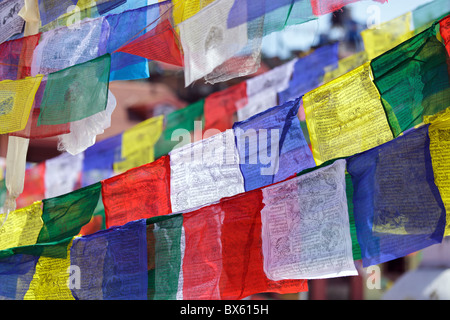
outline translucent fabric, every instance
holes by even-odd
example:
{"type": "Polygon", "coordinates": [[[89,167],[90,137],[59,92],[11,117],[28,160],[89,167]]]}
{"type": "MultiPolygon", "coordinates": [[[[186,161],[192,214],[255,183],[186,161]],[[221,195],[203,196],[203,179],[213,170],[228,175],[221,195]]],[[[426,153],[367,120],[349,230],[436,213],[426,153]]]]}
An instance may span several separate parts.
{"type": "Polygon", "coordinates": [[[174,23],[177,25],[187,19],[197,14],[201,10],[208,5],[216,0],[173,0],[173,14],[172,12],[174,23]]]}
{"type": "Polygon", "coordinates": [[[434,174],[435,182],[438,188],[447,212],[447,222],[444,236],[450,235],[450,186],[448,176],[448,172],[450,169],[449,154],[450,148],[450,109],[448,108],[435,116],[424,118],[425,123],[430,123],[429,127],[430,147],[430,151],[434,174]]]}
{"type": "MultiPolygon", "coordinates": [[[[440,34],[442,38],[447,51],[447,53],[450,57],[450,16],[447,16],[439,22],[440,26],[440,34]]],[[[450,74],[450,65],[449,67],[449,76],[450,74]]]]}
{"type": "Polygon", "coordinates": [[[235,123],[233,127],[238,152],[240,160],[240,169],[244,178],[245,190],[247,191],[262,187],[288,178],[305,169],[314,167],[315,163],[310,150],[303,135],[297,115],[300,103],[300,99],[298,99],[279,106],[273,107],[244,121],[235,123]]]}
{"type": "Polygon", "coordinates": [[[441,242],[444,233],[446,212],[438,189],[434,181],[434,176],[429,146],[428,125],[408,132],[392,141],[348,159],[347,169],[352,178],[354,190],[353,199],[355,220],[358,239],[361,249],[363,267],[378,264],[398,258],[422,249],[433,244],[441,242]]]}
{"type": "Polygon", "coordinates": [[[162,134],[164,116],[162,115],[156,117],[150,118],[140,123],[125,131],[122,135],[122,141],[121,156],[123,160],[113,163],[114,171],[118,173],[155,161],[154,152],[154,146],[162,134]]]}
{"type": "Polygon", "coordinates": [[[76,121],[70,123],[69,129],[70,133],[66,133],[59,136],[58,147],[58,151],[67,152],[73,155],[79,154],[91,146],[95,144],[97,135],[103,134],[105,129],[109,128],[111,124],[111,117],[116,107],[117,102],[112,92],[108,90],[108,97],[106,109],[83,119],[76,121]]]}
{"type": "Polygon", "coordinates": [[[205,99],[204,106],[205,122],[204,126],[205,130],[211,129],[215,129],[220,131],[224,131],[232,128],[234,121],[234,114],[248,102],[247,97],[247,86],[246,82],[241,82],[225,89],[208,95],[205,99]]]}
{"type": "Polygon", "coordinates": [[[28,289],[36,269],[36,266],[39,256],[35,256],[26,254],[17,254],[4,258],[0,258],[0,281],[2,284],[0,287],[0,300],[22,300],[24,297],[28,289]]]}
{"type": "Polygon", "coordinates": [[[353,206],[353,192],[354,194],[353,183],[350,175],[346,172],[345,176],[346,182],[346,190],[347,206],[349,214],[350,232],[351,237],[352,241],[352,248],[353,260],[361,260],[361,249],[358,241],[355,222],[353,206]]]}
{"type": "Polygon", "coordinates": [[[76,270],[81,276],[79,280],[79,287],[72,286],[71,291],[76,300],[146,300],[148,283],[147,266],[146,225],[145,220],[138,220],[121,227],[113,228],[87,236],[75,238],[70,251],[70,265],[80,268],[76,270]]]}
{"type": "Polygon", "coordinates": [[[0,21],[2,21],[2,32],[0,35],[0,43],[4,42],[14,35],[21,33],[25,23],[24,19],[19,15],[21,9],[24,5],[24,0],[4,0],[0,2],[0,21]]]}
{"type": "Polygon", "coordinates": [[[79,23],[76,27],[65,26],[42,33],[40,42],[34,51],[31,72],[32,75],[41,74],[47,75],[57,71],[87,62],[96,58],[106,53],[106,40],[108,39],[109,27],[106,21],[102,19],[85,19],[79,23]]]}
{"type": "Polygon", "coordinates": [[[325,67],[325,73],[323,79],[323,83],[329,82],[360,66],[369,61],[366,51],[360,51],[342,59],[338,61],[337,65],[332,65],[325,67]]]}
{"type": "Polygon", "coordinates": [[[246,120],[251,117],[268,109],[277,105],[278,104],[277,91],[273,88],[267,88],[254,95],[247,97],[247,102],[241,109],[237,110],[236,117],[237,115],[237,121],[242,121],[246,120]]]}
{"type": "Polygon", "coordinates": [[[43,212],[42,217],[44,224],[38,238],[38,243],[48,243],[67,239],[78,235],[82,227],[89,222],[98,203],[101,191],[101,182],[87,187],[78,189],[72,192],[53,198],[48,198],[43,200],[43,212]]]}
{"type": "Polygon", "coordinates": [[[38,126],[43,125],[51,125],[67,123],[83,119],[105,110],[107,104],[111,56],[107,54],[100,57],[84,63],[59,71],[49,74],[47,82],[40,107],[41,110],[38,121],[38,126]]]}
{"type": "Polygon", "coordinates": [[[262,229],[262,243],[264,259],[264,270],[270,280],[331,278],[354,275],[358,274],[353,262],[352,245],[347,205],[345,175],[346,160],[338,160],[332,164],[297,177],[262,189],[264,206],[261,211],[262,229]]]}
{"type": "Polygon", "coordinates": [[[121,174],[101,181],[102,187],[102,197],[105,210],[106,224],[107,228],[114,226],[120,226],[134,220],[167,214],[171,212],[170,195],[170,161],[168,155],[151,163],[132,169],[121,174]]]}
{"type": "Polygon", "coordinates": [[[213,299],[241,299],[253,294],[262,292],[295,293],[307,290],[307,284],[305,280],[294,280],[272,281],[264,274],[261,233],[261,219],[262,197],[260,189],[251,192],[221,200],[219,203],[201,208],[195,211],[184,214],[182,240],[183,255],[182,278],[178,287],[178,296],[185,300],[194,299],[198,300],[213,299]]]}
{"type": "Polygon", "coordinates": [[[80,178],[82,170],[83,158],[84,154],[83,153],[73,156],[68,153],[63,153],[56,157],[45,160],[45,198],[53,198],[70,192],[79,188],[80,184],[80,178]]]}
{"type": "Polygon", "coordinates": [[[63,257],[54,257],[40,256],[36,266],[35,272],[31,281],[28,289],[24,297],[24,300],[75,300],[68,286],[69,276],[70,258],[69,251],[70,253],[71,242],[69,242],[66,247],[66,255],[63,257]]]}
{"type": "Polygon", "coordinates": [[[40,18],[43,26],[50,22],[56,19],[67,11],[69,7],[77,4],[77,0],[38,0],[39,4],[39,8],[40,18]]]}
{"type": "Polygon", "coordinates": [[[84,187],[114,176],[113,165],[116,160],[121,158],[122,133],[118,135],[114,136],[98,142],[84,151],[83,167],[81,175],[81,185],[84,187]]]}
{"type": "Polygon", "coordinates": [[[16,207],[19,209],[33,204],[34,202],[39,201],[45,198],[45,171],[46,167],[45,162],[41,162],[34,165],[26,169],[25,174],[24,183],[24,187],[23,191],[16,200],[16,207]]]}
{"type": "Polygon", "coordinates": [[[450,96],[450,89],[449,74],[447,70],[447,62],[448,56],[445,48],[435,35],[433,26],[386,53],[372,60],[371,65],[374,77],[373,81],[379,91],[391,127],[396,137],[402,132],[421,123],[424,115],[433,115],[449,106],[450,96]]]}
{"type": "Polygon", "coordinates": [[[176,149],[170,152],[170,196],[172,207],[172,211],[176,212],[193,208],[217,201],[222,198],[232,196],[244,192],[244,180],[239,165],[239,155],[235,143],[235,138],[232,130],[228,130],[202,140],[191,143],[176,149]]]}
{"type": "Polygon", "coordinates": [[[412,37],[414,34],[412,23],[412,12],[408,12],[396,18],[383,23],[372,28],[369,28],[361,31],[361,36],[364,43],[364,48],[367,53],[368,59],[372,59],[389,50],[412,37]]]}
{"type": "Polygon", "coordinates": [[[278,93],[279,104],[281,104],[287,101],[296,99],[302,96],[306,93],[318,87],[322,83],[326,67],[333,66],[338,63],[338,43],[323,46],[316,49],[311,53],[304,57],[297,59],[294,65],[292,73],[292,77],[289,82],[288,88],[278,93]]]}
{"type": "Polygon", "coordinates": [[[33,52],[38,43],[40,38],[40,34],[20,38],[19,39],[8,41],[0,44],[0,80],[13,80],[22,79],[31,75],[31,67],[33,52]]]}
{"type": "MultiPolygon", "coordinates": [[[[270,1],[266,0],[262,1],[252,0],[235,0],[228,17],[228,28],[232,28],[247,22],[253,21],[258,18],[266,16],[270,13],[277,12],[277,9],[285,7],[290,10],[294,10],[295,13],[304,17],[303,23],[316,18],[312,13],[312,9],[310,1],[306,0],[288,0],[270,1]]],[[[284,21],[289,20],[285,18],[284,21]]]]}
{"type": "Polygon", "coordinates": [[[0,134],[23,130],[26,126],[36,94],[43,76],[42,75],[34,77],[29,77],[19,80],[8,80],[0,81],[0,134]]]}
{"type": "MultiPolygon", "coordinates": [[[[360,1],[361,0],[311,0],[312,10],[313,8],[313,13],[318,16],[327,14],[340,9],[348,4],[360,1]]],[[[384,3],[388,1],[389,0],[373,0],[377,2],[384,3]]]]}
{"type": "Polygon", "coordinates": [[[6,214],[1,214],[0,217],[2,223],[0,235],[0,250],[3,250],[15,247],[22,246],[32,245],[36,243],[39,234],[43,225],[42,216],[42,201],[38,201],[28,206],[11,212],[5,220],[6,214]]]}
{"type": "Polygon", "coordinates": [[[330,159],[349,156],[369,149],[388,141],[393,138],[379,94],[369,75],[370,69],[369,62],[342,76],[307,93],[303,97],[303,104],[306,116],[306,120],[314,158],[318,165],[330,159]]]}
{"type": "Polygon", "coordinates": [[[210,73],[216,68],[239,52],[247,43],[247,25],[245,24],[229,29],[227,27],[227,18],[230,10],[233,4],[234,0],[217,0],[205,7],[192,17],[178,24],[181,42],[184,52],[184,59],[185,67],[184,71],[186,87],[196,80],[198,80],[210,73]]]}

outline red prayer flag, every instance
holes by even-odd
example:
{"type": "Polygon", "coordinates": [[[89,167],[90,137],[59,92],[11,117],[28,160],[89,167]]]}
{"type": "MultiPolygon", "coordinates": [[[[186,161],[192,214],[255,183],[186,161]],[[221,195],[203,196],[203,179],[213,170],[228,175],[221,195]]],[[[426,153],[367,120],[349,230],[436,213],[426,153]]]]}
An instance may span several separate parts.
{"type": "Polygon", "coordinates": [[[170,163],[169,156],[164,156],[155,161],[129,170],[116,176],[106,179],[102,181],[102,197],[105,210],[105,218],[106,228],[123,225],[130,221],[157,216],[165,215],[171,212],[170,193],[170,163]]]}
{"type": "Polygon", "coordinates": [[[450,76],[450,15],[449,15],[439,21],[440,27],[440,33],[444,43],[447,53],[448,53],[447,58],[448,72],[450,76]]]}
{"type": "MultiPolygon", "coordinates": [[[[314,15],[319,16],[327,14],[338,10],[348,4],[360,1],[361,0],[311,0],[311,3],[314,15]]],[[[373,0],[382,3],[389,1],[387,0],[373,0]]]]}
{"type": "Polygon", "coordinates": [[[19,196],[16,201],[17,209],[23,208],[30,205],[36,201],[43,200],[45,197],[45,169],[46,165],[45,162],[41,162],[27,169],[25,173],[24,186],[23,192],[19,196]]]}

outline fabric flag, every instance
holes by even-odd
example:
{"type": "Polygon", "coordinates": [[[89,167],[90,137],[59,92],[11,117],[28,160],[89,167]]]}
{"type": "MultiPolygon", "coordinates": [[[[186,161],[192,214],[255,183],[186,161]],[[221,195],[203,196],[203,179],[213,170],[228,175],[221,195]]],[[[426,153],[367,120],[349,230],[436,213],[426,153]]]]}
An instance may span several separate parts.
{"type": "Polygon", "coordinates": [[[20,10],[24,5],[24,0],[4,0],[0,2],[0,20],[2,23],[2,32],[0,35],[0,43],[4,42],[14,35],[21,33],[25,23],[24,19],[19,15],[20,10]]]}
{"type": "Polygon", "coordinates": [[[73,156],[67,153],[63,153],[63,154],[45,161],[45,198],[53,198],[70,192],[79,188],[81,176],[84,155],[83,153],[73,156]]]}
{"type": "Polygon", "coordinates": [[[106,224],[107,228],[114,226],[120,226],[132,221],[145,218],[149,218],[154,216],[165,215],[171,212],[170,195],[170,161],[168,156],[164,156],[153,162],[129,170],[123,173],[101,181],[102,187],[102,197],[105,210],[106,224]]]}
{"type": "Polygon", "coordinates": [[[15,247],[22,246],[32,245],[36,243],[39,234],[43,225],[42,216],[42,201],[37,201],[26,207],[11,212],[6,219],[6,214],[1,214],[0,217],[2,225],[0,229],[0,250],[3,250],[15,247]]]}
{"type": "Polygon", "coordinates": [[[16,205],[18,209],[28,206],[37,201],[41,200],[45,198],[45,171],[46,167],[45,162],[41,162],[36,164],[29,168],[25,171],[24,190],[16,200],[16,205]]]}
{"type": "Polygon", "coordinates": [[[328,66],[335,66],[338,62],[338,43],[323,46],[316,49],[311,53],[304,57],[297,59],[293,67],[292,77],[287,88],[278,94],[279,103],[281,104],[287,101],[296,99],[302,96],[308,92],[318,87],[322,83],[325,72],[325,68],[328,66]]]}
{"type": "Polygon", "coordinates": [[[256,293],[266,292],[289,293],[295,293],[307,290],[307,282],[303,280],[294,280],[272,281],[265,275],[263,268],[263,259],[261,243],[261,221],[262,195],[260,189],[251,192],[224,199],[215,204],[203,207],[191,212],[159,218],[153,218],[148,221],[151,234],[147,237],[149,250],[149,298],[160,299],[208,300],[213,299],[241,299],[256,293]]]}
{"type": "Polygon", "coordinates": [[[239,156],[236,148],[234,135],[232,130],[228,130],[202,140],[191,143],[176,149],[170,152],[170,196],[172,207],[172,211],[176,212],[193,208],[211,203],[225,197],[232,196],[244,192],[244,180],[239,167],[239,156]]]}
{"type": "MultiPolygon", "coordinates": [[[[439,21],[440,27],[440,35],[441,35],[444,42],[445,47],[447,51],[447,53],[450,57],[450,15],[439,21]]],[[[450,66],[449,69],[450,70],[450,66]]],[[[449,72],[450,75],[450,71],[449,72]]]]}
{"type": "Polygon", "coordinates": [[[277,91],[273,88],[267,88],[260,92],[251,96],[247,97],[247,102],[244,107],[240,108],[237,112],[237,121],[243,121],[274,106],[278,105],[278,100],[277,91]]]}
{"type": "Polygon", "coordinates": [[[347,169],[352,178],[354,190],[353,198],[355,223],[364,267],[381,263],[401,257],[442,241],[445,227],[445,208],[435,182],[429,146],[428,124],[417,129],[412,130],[397,138],[385,144],[349,158],[347,165],[347,169]]]}
{"type": "Polygon", "coordinates": [[[111,55],[107,54],[87,62],[76,65],[76,66],[52,73],[48,77],[42,100],[40,107],[41,110],[38,121],[38,125],[50,125],[67,123],[83,119],[105,110],[107,106],[111,55]]]}
{"type": "Polygon", "coordinates": [[[106,53],[106,42],[109,31],[109,27],[107,23],[104,19],[87,19],[82,21],[75,27],[65,26],[42,33],[38,46],[35,48],[31,68],[31,75],[43,74],[45,75],[84,63],[97,58],[106,53]]]}
{"type": "Polygon", "coordinates": [[[393,136],[386,117],[377,89],[370,79],[370,65],[369,62],[340,77],[309,92],[303,96],[303,104],[306,116],[306,120],[314,158],[317,165],[331,159],[349,156],[369,149],[391,140],[393,136]]]}
{"type": "MultiPolygon", "coordinates": [[[[304,21],[302,23],[312,20],[317,18],[312,13],[311,1],[307,0],[288,0],[270,1],[266,0],[262,1],[252,0],[236,0],[231,9],[228,18],[228,27],[232,28],[237,26],[254,20],[261,17],[270,17],[275,14],[279,14],[284,11],[283,9],[293,10],[293,12],[298,14],[303,17],[304,21]]],[[[286,17],[283,17],[282,21],[287,21],[286,17]]]]}
{"type": "Polygon", "coordinates": [[[172,14],[174,22],[177,25],[182,22],[197,14],[202,9],[210,4],[216,0],[173,0],[173,12],[172,14]]]}
{"type": "Polygon", "coordinates": [[[121,134],[105,139],[96,143],[84,151],[84,156],[81,175],[81,186],[84,187],[114,176],[113,166],[114,162],[120,160],[121,156],[122,134],[121,134]]]}
{"type": "Polygon", "coordinates": [[[29,139],[39,139],[51,137],[56,136],[62,134],[70,133],[70,123],[67,123],[55,125],[44,125],[38,126],[37,123],[39,117],[40,111],[40,106],[45,88],[47,81],[47,76],[44,76],[36,93],[32,109],[26,126],[23,130],[10,133],[9,136],[15,136],[24,138],[29,139]]]}
{"type": "Polygon", "coordinates": [[[0,258],[0,283],[3,283],[0,287],[0,300],[22,300],[26,294],[35,273],[37,262],[40,256],[36,256],[24,254],[17,254],[4,258],[0,258]]]}
{"type": "Polygon", "coordinates": [[[408,12],[396,18],[383,23],[361,31],[361,36],[364,43],[364,47],[369,60],[373,59],[412,37],[414,34],[412,23],[412,12],[408,12]]]}
{"type": "Polygon", "coordinates": [[[434,26],[421,33],[371,61],[371,66],[375,84],[379,91],[394,136],[398,136],[400,133],[421,123],[424,115],[433,115],[449,106],[450,96],[450,83],[447,68],[448,55],[442,43],[436,39],[434,26]]]}
{"type": "Polygon", "coordinates": [[[24,296],[24,300],[74,300],[73,296],[68,285],[69,277],[68,271],[70,266],[70,254],[71,241],[67,246],[65,257],[57,258],[41,256],[37,262],[35,272],[29,286],[28,290],[24,296]]]}
{"type": "MultiPolygon", "coordinates": [[[[313,13],[318,16],[324,15],[338,10],[347,5],[348,4],[360,1],[361,0],[311,0],[312,10],[313,8],[313,13]]],[[[384,3],[388,1],[389,0],[372,0],[380,3],[384,3]]]]}
{"type": "Polygon", "coordinates": [[[43,76],[40,75],[35,77],[29,77],[19,80],[8,80],[0,81],[0,134],[23,130],[26,126],[31,110],[35,96],[43,76]]]}
{"type": "Polygon", "coordinates": [[[446,227],[444,236],[450,235],[450,186],[448,173],[450,169],[450,164],[449,160],[450,152],[450,116],[449,114],[450,110],[448,107],[446,110],[434,116],[425,118],[423,122],[429,123],[430,151],[434,174],[435,182],[438,188],[447,212],[446,227]]]}
{"type": "Polygon", "coordinates": [[[178,66],[183,66],[183,57],[179,45],[179,40],[177,34],[168,20],[163,20],[162,22],[157,24],[154,28],[143,35],[121,47],[116,51],[132,54],[143,57],[150,60],[158,61],[178,66]]]}
{"type": "Polygon", "coordinates": [[[122,142],[121,155],[123,160],[114,163],[114,171],[118,173],[123,172],[132,168],[140,166],[154,161],[154,146],[162,134],[164,116],[161,115],[156,117],[150,118],[125,131],[122,135],[122,142]]]}
{"type": "Polygon", "coordinates": [[[331,278],[354,275],[358,275],[353,260],[352,245],[347,204],[345,175],[346,161],[341,159],[328,166],[262,189],[264,207],[261,211],[262,229],[262,243],[264,259],[264,270],[270,280],[331,278]]]}
{"type": "Polygon", "coordinates": [[[13,80],[22,79],[31,75],[31,66],[34,49],[38,44],[40,38],[40,34],[37,34],[5,42],[0,45],[0,80],[13,80]]]}
{"type": "Polygon", "coordinates": [[[342,59],[338,61],[337,65],[332,65],[325,67],[325,73],[323,79],[323,83],[329,82],[345,74],[369,61],[366,51],[360,51],[342,59]]]}
{"type": "Polygon", "coordinates": [[[72,6],[77,5],[77,0],[39,0],[39,11],[42,24],[43,26],[50,22],[56,19],[63,14],[72,6]]]}
{"type": "Polygon", "coordinates": [[[220,131],[224,131],[232,128],[234,121],[234,114],[248,102],[247,95],[247,82],[241,82],[225,89],[211,94],[206,97],[204,103],[205,124],[204,125],[205,130],[211,129],[215,129],[220,131]]]}
{"type": "Polygon", "coordinates": [[[137,220],[123,226],[101,231],[91,235],[75,238],[70,249],[70,265],[78,267],[73,271],[81,275],[78,282],[71,283],[71,293],[76,300],[146,300],[148,282],[147,269],[146,220],[137,220]]]}
{"type": "Polygon", "coordinates": [[[70,133],[61,134],[58,138],[58,151],[63,152],[67,152],[73,155],[79,154],[91,146],[95,144],[97,135],[103,134],[105,129],[109,128],[111,124],[111,117],[116,107],[117,103],[116,99],[110,90],[108,90],[107,106],[104,110],[83,119],[71,122],[70,125],[70,133]]]}
{"type": "Polygon", "coordinates": [[[216,68],[242,49],[247,43],[247,26],[246,24],[230,29],[227,28],[227,18],[230,10],[233,4],[234,0],[217,0],[205,7],[192,17],[178,24],[181,42],[184,52],[184,60],[185,66],[184,70],[186,87],[196,80],[198,80],[210,73],[216,68]]]}
{"type": "Polygon", "coordinates": [[[262,187],[288,178],[305,169],[314,167],[315,163],[310,150],[303,135],[299,120],[297,116],[300,104],[300,99],[298,99],[279,106],[273,107],[262,113],[256,115],[243,122],[236,122],[233,127],[240,160],[240,169],[244,178],[245,190],[247,191],[262,187]]]}

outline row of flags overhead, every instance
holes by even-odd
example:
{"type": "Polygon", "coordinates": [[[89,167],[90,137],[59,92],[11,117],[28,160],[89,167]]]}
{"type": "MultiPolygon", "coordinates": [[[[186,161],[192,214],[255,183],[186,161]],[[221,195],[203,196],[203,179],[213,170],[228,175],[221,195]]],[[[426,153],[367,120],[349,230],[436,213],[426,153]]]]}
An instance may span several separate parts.
{"type": "Polygon", "coordinates": [[[257,292],[297,292],[307,290],[306,278],[355,275],[354,259],[362,258],[365,266],[390,260],[441,241],[445,228],[445,187],[433,181],[433,170],[445,170],[445,162],[437,160],[445,140],[430,137],[442,137],[446,123],[446,113],[431,119],[433,123],[410,131],[394,139],[344,159],[329,159],[320,167],[310,166],[297,177],[293,177],[312,157],[305,139],[299,139],[302,129],[297,116],[305,97],[269,109],[234,125],[232,135],[245,125],[257,129],[272,128],[274,118],[280,115],[285,141],[292,137],[292,143],[281,143],[280,161],[291,152],[307,155],[303,161],[286,170],[280,178],[273,175],[257,177],[252,170],[245,173],[236,158],[238,143],[229,166],[205,168],[190,162],[195,171],[177,167],[176,157],[197,146],[227,141],[230,131],[225,131],[197,144],[186,145],[157,160],[114,177],[56,197],[47,199],[10,214],[5,223],[15,225],[19,219],[21,224],[14,233],[16,241],[8,244],[1,254],[3,261],[0,274],[5,277],[4,296],[11,299],[61,298],[100,299],[202,299],[241,298],[257,292]],[[201,208],[194,203],[153,217],[130,216],[123,209],[132,204],[124,196],[136,196],[144,214],[159,212],[167,204],[172,205],[172,178],[184,178],[191,171],[192,184],[215,180],[217,170],[222,182],[232,181],[241,170],[242,178],[233,185],[242,185],[229,193],[228,199],[219,193],[210,198],[204,194],[197,196],[201,208]],[[108,229],[91,234],[81,229],[88,226],[96,209],[104,204],[108,229]],[[409,201],[411,197],[424,201],[427,214],[426,223],[418,222],[417,217],[423,218],[423,214],[412,217],[409,201]],[[90,275],[79,283],[66,272],[70,266],[78,266],[81,275],[90,275]],[[397,185],[385,183],[387,172],[395,172],[397,185]],[[145,191],[148,198],[144,208],[137,191],[145,191]],[[400,185],[409,187],[402,190],[404,198],[396,196],[400,185]],[[395,170],[383,168],[380,164],[395,164],[395,170]],[[377,191],[378,181],[384,182],[385,190],[377,191]],[[406,183],[405,179],[411,178],[411,172],[415,172],[413,183],[406,183]],[[368,203],[371,195],[375,195],[376,202],[368,203]],[[113,192],[127,186],[127,192],[113,192]],[[67,280],[74,280],[73,285],[67,286],[67,280]],[[121,268],[111,268],[120,261],[121,268]],[[407,160],[414,154],[414,163],[407,160]],[[199,276],[198,267],[205,268],[199,276]]]}

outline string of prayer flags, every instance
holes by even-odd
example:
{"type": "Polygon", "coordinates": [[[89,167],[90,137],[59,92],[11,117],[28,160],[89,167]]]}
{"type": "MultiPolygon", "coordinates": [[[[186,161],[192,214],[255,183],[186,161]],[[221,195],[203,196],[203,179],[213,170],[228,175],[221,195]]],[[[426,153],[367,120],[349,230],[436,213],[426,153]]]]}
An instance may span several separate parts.
{"type": "Polygon", "coordinates": [[[355,223],[364,267],[385,262],[391,260],[402,257],[431,245],[442,241],[445,227],[445,208],[435,182],[429,146],[428,124],[416,129],[412,129],[396,139],[357,155],[350,157],[347,161],[347,169],[352,178],[354,190],[353,198],[355,223]]]}
{"type": "Polygon", "coordinates": [[[317,166],[328,160],[343,157],[350,156],[377,146],[392,139],[393,135],[389,126],[383,106],[380,101],[380,97],[376,87],[371,80],[369,75],[371,63],[367,63],[307,93],[302,97],[313,155],[317,166]]]}
{"type": "Polygon", "coordinates": [[[38,34],[7,41],[0,44],[0,80],[16,80],[31,76],[31,66],[34,49],[38,44],[40,37],[39,32],[38,34]]]}
{"type": "Polygon", "coordinates": [[[181,247],[185,250],[181,252],[182,262],[182,278],[178,286],[177,298],[186,300],[193,299],[201,300],[210,299],[241,299],[249,295],[259,292],[269,292],[286,293],[299,292],[307,290],[307,284],[305,280],[293,280],[273,281],[267,278],[263,270],[264,258],[262,253],[261,228],[261,217],[262,197],[260,189],[243,195],[239,195],[219,201],[218,203],[200,208],[194,211],[183,214],[183,232],[181,236],[181,247]]]}
{"type": "MultiPolygon", "coordinates": [[[[338,10],[351,3],[357,2],[360,0],[311,0],[312,10],[313,8],[313,13],[318,16],[324,15],[338,10]]],[[[388,1],[389,0],[372,0],[380,3],[384,3],[388,1]]]]}
{"type": "Polygon", "coordinates": [[[239,165],[239,155],[236,146],[233,130],[230,129],[212,136],[208,138],[185,145],[170,152],[170,196],[173,212],[177,212],[193,208],[220,200],[221,198],[235,195],[244,192],[244,180],[239,165]]]}
{"type": "Polygon", "coordinates": [[[43,77],[42,74],[34,77],[29,77],[18,80],[8,80],[0,81],[0,134],[23,130],[26,126],[33,104],[36,93],[43,77]]]}
{"type": "Polygon", "coordinates": [[[323,46],[316,49],[311,53],[301,58],[297,59],[293,67],[292,76],[288,86],[286,89],[278,93],[278,100],[280,104],[285,102],[302,96],[308,92],[318,87],[322,83],[326,67],[336,66],[338,62],[338,43],[334,43],[334,44],[323,46]]]}
{"type": "Polygon", "coordinates": [[[244,180],[245,190],[248,191],[281,181],[305,169],[314,167],[315,163],[310,150],[303,135],[299,120],[297,116],[300,104],[300,99],[293,101],[289,101],[282,105],[271,108],[266,111],[241,122],[236,122],[233,127],[238,152],[240,160],[239,164],[244,180]]]}
{"type": "Polygon", "coordinates": [[[162,115],[156,117],[150,118],[127,130],[122,135],[122,141],[121,154],[122,160],[114,163],[114,171],[119,173],[154,161],[154,147],[162,133],[164,116],[162,115]]]}
{"type": "Polygon", "coordinates": [[[261,211],[262,227],[262,243],[264,259],[264,271],[271,280],[295,279],[311,279],[358,275],[353,260],[352,245],[347,204],[345,175],[346,161],[341,159],[330,165],[286,181],[262,189],[264,206],[261,211]]]}
{"type": "Polygon", "coordinates": [[[40,107],[41,111],[38,120],[38,126],[42,124],[47,125],[63,124],[83,119],[106,109],[108,97],[108,93],[111,57],[107,54],[92,60],[49,74],[40,107]]]}
{"type": "Polygon", "coordinates": [[[372,70],[374,82],[380,93],[382,102],[390,125],[395,136],[421,123],[424,115],[433,115],[448,107],[448,101],[450,101],[450,83],[447,65],[448,55],[442,43],[436,37],[434,25],[421,33],[402,43],[393,49],[374,59],[370,63],[372,70]]]}
{"type": "Polygon", "coordinates": [[[146,300],[148,283],[147,265],[146,221],[144,219],[131,222],[123,226],[101,231],[94,234],[75,238],[70,249],[70,265],[79,267],[78,272],[82,275],[77,283],[73,283],[70,290],[74,298],[78,300],[146,300]]]}
{"type": "Polygon", "coordinates": [[[2,31],[0,35],[0,43],[4,42],[14,35],[21,33],[25,23],[25,21],[19,14],[20,10],[24,5],[24,0],[4,0],[0,2],[0,20],[2,23],[2,31]]]}
{"type": "Polygon", "coordinates": [[[170,183],[170,161],[168,156],[164,156],[153,162],[129,170],[123,173],[102,181],[102,197],[105,210],[106,227],[119,226],[131,221],[156,216],[169,214],[171,212],[170,195],[171,186],[170,183]]]}
{"type": "Polygon", "coordinates": [[[412,37],[414,33],[412,26],[412,12],[408,12],[396,18],[370,28],[364,30],[360,32],[364,44],[364,48],[367,54],[368,59],[371,60],[412,37]]]}

